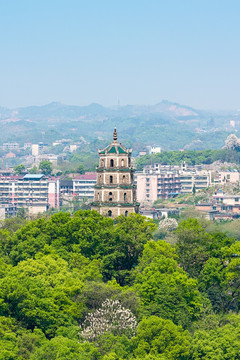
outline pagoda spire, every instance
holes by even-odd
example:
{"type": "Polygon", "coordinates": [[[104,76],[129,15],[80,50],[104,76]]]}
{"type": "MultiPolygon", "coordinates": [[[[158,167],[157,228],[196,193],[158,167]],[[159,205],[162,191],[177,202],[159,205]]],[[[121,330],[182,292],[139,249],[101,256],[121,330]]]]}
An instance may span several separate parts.
{"type": "Polygon", "coordinates": [[[117,141],[117,135],[116,126],[113,133],[113,140],[116,141],[117,141]]]}

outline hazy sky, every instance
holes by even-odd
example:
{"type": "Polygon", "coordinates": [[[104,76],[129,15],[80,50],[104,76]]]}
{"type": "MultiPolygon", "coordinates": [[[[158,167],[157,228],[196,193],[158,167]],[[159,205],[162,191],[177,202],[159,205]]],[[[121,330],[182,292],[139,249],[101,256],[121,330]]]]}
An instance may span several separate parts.
{"type": "Polygon", "coordinates": [[[45,104],[54,101],[59,101],[67,104],[86,105],[92,102],[97,102],[104,105],[116,105],[119,97],[120,104],[153,104],[166,99],[199,108],[214,109],[231,109],[240,108],[240,0],[62,0],[0,0],[0,106],[10,107],[45,104]]]}

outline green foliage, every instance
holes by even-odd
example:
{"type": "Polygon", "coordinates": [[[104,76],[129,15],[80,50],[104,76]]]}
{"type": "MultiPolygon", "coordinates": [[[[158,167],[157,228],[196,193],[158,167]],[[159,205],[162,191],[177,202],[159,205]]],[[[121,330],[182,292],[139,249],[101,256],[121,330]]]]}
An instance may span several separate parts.
{"type": "Polygon", "coordinates": [[[231,320],[231,324],[229,323],[219,328],[219,326],[212,330],[208,331],[200,330],[195,333],[191,343],[190,360],[198,360],[202,359],[211,360],[235,360],[239,359],[240,349],[240,321],[239,316],[234,315],[228,320],[231,320]]]}
{"type": "Polygon", "coordinates": [[[157,359],[180,360],[186,359],[189,353],[190,343],[190,337],[188,332],[183,330],[181,326],[177,326],[173,324],[171,320],[165,320],[155,316],[151,316],[148,318],[146,318],[141,321],[137,330],[137,337],[132,341],[136,344],[136,348],[134,350],[134,358],[139,359],[147,359],[146,355],[150,355],[157,359]]]}
{"type": "Polygon", "coordinates": [[[42,160],[44,161],[41,161],[39,165],[39,169],[41,170],[43,174],[48,175],[50,175],[52,172],[53,167],[51,162],[47,160],[42,160]]]}
{"type": "Polygon", "coordinates": [[[83,165],[81,163],[77,168],[76,172],[78,172],[80,174],[84,174],[85,173],[85,169],[83,165]]]}
{"type": "Polygon", "coordinates": [[[175,259],[176,255],[171,253],[169,244],[164,244],[163,240],[158,242],[146,244],[143,254],[143,265],[141,262],[136,270],[136,276],[135,285],[140,298],[140,311],[143,316],[155,315],[167,319],[171,319],[174,323],[186,327],[200,315],[201,307],[201,298],[197,288],[197,283],[194,279],[189,279],[183,269],[179,267],[175,259]]]}
{"type": "Polygon", "coordinates": [[[14,168],[14,173],[17,174],[22,174],[25,169],[25,166],[22,164],[18,165],[17,164],[14,168]]]}
{"type": "Polygon", "coordinates": [[[67,338],[62,336],[58,336],[45,343],[30,357],[30,360],[57,360],[55,359],[62,360],[94,360],[98,358],[98,349],[94,345],[86,343],[82,344],[76,341],[67,338]]]}
{"type": "Polygon", "coordinates": [[[156,226],[152,221],[137,214],[131,214],[127,217],[123,216],[116,218],[116,224],[113,230],[113,236],[107,240],[109,241],[101,243],[100,253],[104,254],[103,261],[103,274],[105,279],[108,280],[115,278],[121,285],[128,283],[132,268],[137,265],[139,256],[142,254],[144,244],[152,238],[152,233],[156,226]]]}
{"type": "MultiPolygon", "coordinates": [[[[0,237],[0,360],[51,360],[55,359],[108,360],[201,360],[239,359],[239,344],[240,323],[239,319],[240,295],[239,285],[240,271],[240,243],[219,230],[224,229],[225,224],[213,224],[201,219],[189,219],[182,221],[173,235],[175,246],[162,240],[153,241],[153,233],[157,230],[154,222],[136,214],[132,214],[127,217],[121,216],[113,220],[94,211],[80,210],[71,215],[67,213],[50,214],[33,221],[27,221],[23,216],[1,222],[0,237]],[[101,312],[101,306],[107,299],[135,317],[138,324],[136,335],[130,339],[126,335],[125,331],[109,333],[112,327],[120,329],[120,321],[117,316],[112,325],[92,342],[82,341],[80,328],[91,315],[101,312]]],[[[238,228],[234,224],[234,234],[240,237],[238,228]]],[[[110,310],[109,316],[113,318],[113,314],[110,310]]],[[[98,327],[102,329],[101,320],[98,327]]]]}
{"type": "Polygon", "coordinates": [[[34,166],[29,170],[29,174],[38,174],[39,172],[38,168],[35,166],[34,166]]]}
{"type": "Polygon", "coordinates": [[[20,262],[17,266],[12,268],[5,277],[0,280],[0,314],[7,316],[13,316],[27,328],[33,330],[36,326],[49,336],[53,336],[56,330],[59,326],[66,325],[74,319],[79,319],[81,315],[82,305],[74,302],[74,297],[81,291],[83,284],[77,271],[70,271],[66,262],[58,257],[54,258],[48,255],[35,260],[31,259],[20,262]]]}
{"type": "Polygon", "coordinates": [[[198,277],[198,276],[209,257],[214,256],[218,256],[220,251],[221,247],[232,244],[234,240],[228,237],[224,234],[218,233],[207,233],[203,227],[198,221],[197,219],[189,219],[182,222],[176,231],[177,238],[178,238],[176,246],[177,252],[179,256],[180,263],[184,270],[187,271],[190,276],[194,277],[198,277]]]}
{"type": "Polygon", "coordinates": [[[229,162],[233,163],[240,164],[240,153],[236,151],[224,149],[219,150],[208,150],[194,151],[190,150],[186,151],[165,151],[161,153],[153,155],[146,155],[138,159],[136,164],[137,166],[137,170],[142,170],[144,165],[149,165],[153,163],[157,163],[165,165],[180,165],[184,160],[188,165],[206,164],[210,164],[220,159],[223,162],[229,162]]]}

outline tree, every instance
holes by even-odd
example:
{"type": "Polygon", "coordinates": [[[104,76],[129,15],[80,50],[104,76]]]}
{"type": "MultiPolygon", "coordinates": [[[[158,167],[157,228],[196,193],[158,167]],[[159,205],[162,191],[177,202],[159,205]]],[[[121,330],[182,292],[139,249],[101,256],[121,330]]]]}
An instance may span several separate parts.
{"type": "Polygon", "coordinates": [[[69,325],[76,319],[80,318],[82,310],[82,304],[78,304],[74,302],[74,297],[81,291],[83,284],[77,271],[69,271],[67,263],[60,258],[47,255],[39,258],[35,260],[31,259],[23,261],[9,271],[7,275],[0,280],[0,313],[6,316],[11,316],[22,323],[28,329],[40,328],[47,336],[51,337],[55,334],[56,329],[63,325],[69,325]]]}
{"type": "Polygon", "coordinates": [[[135,317],[130,310],[123,307],[118,300],[113,300],[107,299],[102,303],[101,307],[94,312],[87,315],[84,322],[82,327],[82,331],[80,334],[84,339],[91,342],[96,340],[100,337],[106,332],[111,333],[117,336],[127,335],[128,337],[132,337],[135,333],[137,322],[135,317]]]}
{"type": "Polygon", "coordinates": [[[114,278],[122,285],[125,285],[129,283],[132,270],[138,263],[138,260],[142,253],[145,243],[152,239],[152,233],[157,227],[152,220],[146,218],[138,214],[130,214],[128,217],[120,216],[115,219],[116,224],[113,229],[111,236],[107,237],[103,242],[99,244],[99,254],[102,255],[102,270],[105,281],[114,278]]]}
{"type": "Polygon", "coordinates": [[[77,167],[76,172],[80,174],[85,174],[85,169],[83,165],[81,164],[77,167]]]}
{"type": "Polygon", "coordinates": [[[197,194],[196,193],[196,187],[194,183],[192,191],[193,195],[197,194]]]}
{"type": "Polygon", "coordinates": [[[190,325],[191,321],[196,320],[199,316],[201,312],[201,299],[196,280],[189,279],[187,275],[179,265],[175,259],[176,255],[169,244],[164,245],[162,240],[157,242],[150,242],[146,244],[140,262],[135,271],[136,275],[134,286],[140,298],[140,316],[145,316],[156,315],[162,318],[171,320],[176,324],[186,327],[190,325]]]}
{"type": "Polygon", "coordinates": [[[22,174],[24,172],[25,168],[26,167],[22,164],[18,165],[17,164],[14,168],[15,175],[16,174],[22,174]]]}
{"type": "Polygon", "coordinates": [[[92,344],[86,343],[80,344],[79,341],[70,339],[62,336],[58,336],[45,343],[30,357],[30,360],[57,360],[55,359],[62,360],[94,360],[99,358],[99,350],[92,344]]]}
{"type": "Polygon", "coordinates": [[[196,331],[191,342],[190,355],[189,360],[198,360],[202,359],[211,360],[238,360],[240,351],[240,325],[239,316],[233,315],[229,319],[227,324],[223,326],[218,326],[214,329],[209,331],[200,330],[196,331]]]}
{"type": "Polygon", "coordinates": [[[51,162],[47,160],[44,160],[40,162],[39,169],[44,173],[42,174],[49,175],[52,173],[52,164],[51,162]]]}
{"type": "Polygon", "coordinates": [[[188,332],[183,330],[181,326],[174,325],[172,321],[162,319],[156,316],[151,316],[148,318],[144,318],[140,323],[137,329],[137,336],[131,340],[135,345],[134,354],[134,358],[139,359],[155,359],[178,360],[183,360],[188,358],[190,347],[190,336],[188,332]],[[153,356],[148,358],[148,355],[153,356]]]}
{"type": "Polygon", "coordinates": [[[179,256],[180,263],[184,270],[188,272],[189,275],[196,278],[202,269],[205,262],[210,256],[209,250],[209,245],[211,241],[211,237],[210,236],[199,223],[196,219],[188,219],[188,220],[181,222],[176,231],[177,239],[176,249],[179,256]]]}
{"type": "Polygon", "coordinates": [[[39,173],[39,171],[37,167],[35,166],[34,166],[29,170],[29,174],[35,174],[39,173]]]}

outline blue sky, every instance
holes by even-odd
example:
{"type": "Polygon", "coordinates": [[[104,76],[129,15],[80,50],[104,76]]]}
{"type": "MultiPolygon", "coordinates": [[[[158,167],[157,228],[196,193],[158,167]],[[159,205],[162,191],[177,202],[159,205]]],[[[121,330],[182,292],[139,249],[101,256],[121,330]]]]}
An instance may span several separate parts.
{"type": "Polygon", "coordinates": [[[54,101],[59,101],[66,104],[85,105],[95,102],[105,105],[117,105],[118,98],[121,104],[153,104],[166,99],[202,109],[233,109],[240,108],[240,0],[232,0],[110,0],[0,0],[0,106],[12,107],[44,104],[54,101]]]}

